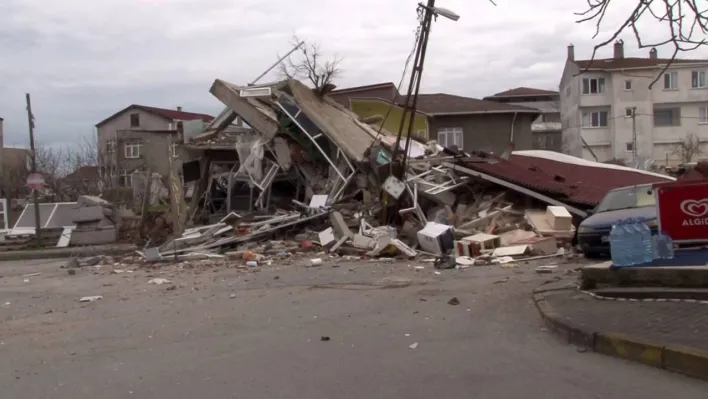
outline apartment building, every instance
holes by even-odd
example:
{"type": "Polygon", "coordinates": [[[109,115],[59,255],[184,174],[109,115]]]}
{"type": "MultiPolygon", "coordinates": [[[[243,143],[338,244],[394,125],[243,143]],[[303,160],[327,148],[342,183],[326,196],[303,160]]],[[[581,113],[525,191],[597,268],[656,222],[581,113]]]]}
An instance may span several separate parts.
{"type": "MultiPolygon", "coordinates": [[[[657,164],[675,165],[682,162],[680,146],[694,137],[703,146],[708,143],[708,60],[659,58],[657,49],[652,48],[646,58],[624,56],[624,43],[619,39],[613,46],[613,57],[607,59],[575,60],[573,45],[568,46],[567,60],[559,87],[561,98],[561,120],[564,152],[587,159],[600,161],[615,160],[637,161],[652,160],[657,164]]],[[[701,151],[706,155],[707,146],[701,151]]]]}
{"type": "Polygon", "coordinates": [[[195,121],[205,124],[214,118],[209,115],[183,111],[180,106],[175,110],[133,104],[123,109],[96,124],[99,153],[99,163],[103,174],[111,176],[116,185],[130,187],[132,173],[136,171],[149,171],[163,175],[168,174],[170,163],[176,168],[181,168],[181,144],[184,139],[185,124],[195,121]]]}
{"type": "Polygon", "coordinates": [[[533,121],[531,126],[532,140],[532,149],[545,150],[562,152],[562,130],[560,120],[560,92],[526,87],[519,87],[508,90],[483,98],[487,101],[493,101],[513,105],[518,105],[538,109],[540,113],[537,118],[533,121]]]}

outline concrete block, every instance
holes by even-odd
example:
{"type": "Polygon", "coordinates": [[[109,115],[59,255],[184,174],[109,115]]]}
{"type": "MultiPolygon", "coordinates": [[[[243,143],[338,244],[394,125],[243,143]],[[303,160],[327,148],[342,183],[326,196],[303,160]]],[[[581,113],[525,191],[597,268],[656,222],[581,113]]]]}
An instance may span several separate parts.
{"type": "Polygon", "coordinates": [[[72,232],[70,245],[74,246],[89,245],[95,245],[115,243],[117,239],[116,228],[111,226],[106,228],[86,230],[77,229],[72,232]]]}
{"type": "Polygon", "coordinates": [[[83,206],[76,208],[73,212],[72,221],[76,223],[86,222],[99,221],[104,218],[103,209],[101,206],[83,206]]]}
{"type": "Polygon", "coordinates": [[[340,212],[335,211],[330,213],[329,218],[331,226],[334,230],[338,237],[344,237],[344,236],[352,238],[354,237],[354,233],[351,230],[340,212]]]}

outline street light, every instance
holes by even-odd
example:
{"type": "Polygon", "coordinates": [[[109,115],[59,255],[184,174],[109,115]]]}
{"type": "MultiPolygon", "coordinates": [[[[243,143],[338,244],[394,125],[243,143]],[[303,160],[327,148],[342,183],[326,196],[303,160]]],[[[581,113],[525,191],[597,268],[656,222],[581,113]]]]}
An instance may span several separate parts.
{"type": "Polygon", "coordinates": [[[458,21],[460,17],[459,15],[450,10],[446,8],[440,7],[431,7],[431,11],[437,16],[442,16],[449,19],[453,21],[458,21]]]}

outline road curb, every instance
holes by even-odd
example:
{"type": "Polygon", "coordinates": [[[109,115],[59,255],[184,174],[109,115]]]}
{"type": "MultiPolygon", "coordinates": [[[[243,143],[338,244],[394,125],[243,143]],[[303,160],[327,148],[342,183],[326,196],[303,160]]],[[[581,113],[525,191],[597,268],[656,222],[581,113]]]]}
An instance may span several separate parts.
{"type": "Polygon", "coordinates": [[[123,255],[134,252],[136,248],[132,246],[128,247],[127,246],[119,247],[95,246],[97,247],[77,247],[70,250],[55,250],[51,249],[34,251],[30,250],[16,251],[0,252],[0,262],[5,261],[35,260],[46,259],[63,259],[75,256],[89,256],[90,254],[99,255],[114,256],[123,255]]]}
{"type": "Polygon", "coordinates": [[[637,362],[651,366],[681,373],[693,377],[708,381],[708,351],[696,348],[676,345],[664,345],[628,335],[601,331],[591,331],[586,328],[580,328],[556,312],[546,299],[546,293],[534,293],[532,296],[535,304],[542,318],[550,330],[569,343],[602,354],[637,362]]]}

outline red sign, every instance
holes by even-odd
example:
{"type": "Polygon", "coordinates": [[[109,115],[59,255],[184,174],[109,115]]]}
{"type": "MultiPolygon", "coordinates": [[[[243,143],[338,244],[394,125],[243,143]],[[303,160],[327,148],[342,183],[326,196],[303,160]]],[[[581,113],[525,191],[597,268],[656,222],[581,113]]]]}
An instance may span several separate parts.
{"type": "Polygon", "coordinates": [[[45,186],[44,185],[44,180],[43,176],[39,173],[31,173],[27,176],[26,180],[26,184],[28,188],[35,190],[40,189],[45,186]]]}
{"type": "Polygon", "coordinates": [[[671,237],[674,242],[693,242],[708,241],[708,180],[697,180],[699,181],[676,182],[655,184],[655,188],[657,203],[659,230],[671,237]]]}

